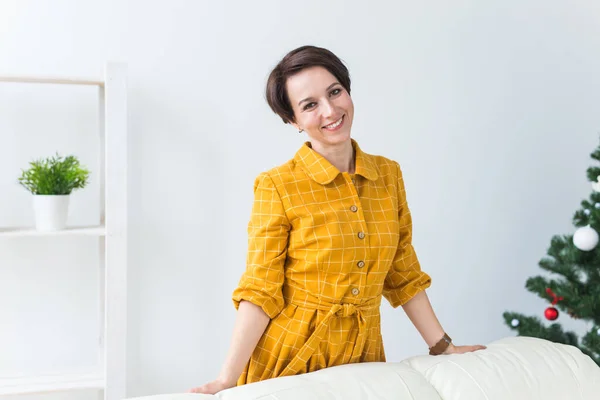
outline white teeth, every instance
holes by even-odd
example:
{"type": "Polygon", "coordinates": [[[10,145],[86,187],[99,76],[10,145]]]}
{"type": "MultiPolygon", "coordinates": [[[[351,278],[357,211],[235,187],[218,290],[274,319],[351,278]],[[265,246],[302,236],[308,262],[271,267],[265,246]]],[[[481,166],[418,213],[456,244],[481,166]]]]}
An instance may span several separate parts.
{"type": "Polygon", "coordinates": [[[343,117],[339,119],[339,120],[332,124],[326,126],[325,128],[331,129],[335,128],[340,125],[343,119],[343,117]]]}

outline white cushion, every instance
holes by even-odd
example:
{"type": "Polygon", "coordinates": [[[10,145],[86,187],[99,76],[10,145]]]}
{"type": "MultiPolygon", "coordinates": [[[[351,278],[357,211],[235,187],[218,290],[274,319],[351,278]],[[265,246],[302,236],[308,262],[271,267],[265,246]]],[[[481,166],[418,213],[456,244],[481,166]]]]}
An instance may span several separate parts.
{"type": "Polygon", "coordinates": [[[257,400],[302,400],[313,399],[318,400],[333,399],[356,400],[366,399],[391,400],[411,400],[415,399],[442,400],[433,387],[426,381],[422,375],[409,367],[400,363],[361,363],[332,367],[306,374],[268,380],[227,390],[220,393],[216,396],[222,400],[236,400],[240,399],[257,400]]]}
{"type": "Polygon", "coordinates": [[[510,337],[491,343],[485,351],[462,354],[433,357],[427,356],[414,357],[403,362],[421,373],[435,388],[444,400],[504,400],[508,399],[515,400],[600,400],[600,368],[588,357],[575,347],[558,344],[536,338],[522,337],[510,337]]]}

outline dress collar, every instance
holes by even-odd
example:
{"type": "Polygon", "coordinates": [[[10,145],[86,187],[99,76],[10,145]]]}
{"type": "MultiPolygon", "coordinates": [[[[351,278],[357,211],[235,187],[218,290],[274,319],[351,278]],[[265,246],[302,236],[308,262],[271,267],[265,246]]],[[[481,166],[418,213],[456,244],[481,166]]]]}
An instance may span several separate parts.
{"type": "MultiPolygon", "coordinates": [[[[314,150],[308,140],[298,151],[293,159],[303,168],[310,178],[323,185],[328,184],[334,180],[341,172],[325,158],[314,150]]],[[[376,180],[378,176],[375,159],[375,157],[362,151],[355,140],[351,139],[355,154],[355,173],[364,177],[370,180],[376,180]]]]}

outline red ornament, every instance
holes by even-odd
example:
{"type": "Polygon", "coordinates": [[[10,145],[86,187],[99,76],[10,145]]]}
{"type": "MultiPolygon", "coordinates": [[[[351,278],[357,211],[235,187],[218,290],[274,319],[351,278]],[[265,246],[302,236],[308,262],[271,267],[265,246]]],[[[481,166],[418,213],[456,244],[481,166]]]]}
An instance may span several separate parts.
{"type": "Polygon", "coordinates": [[[558,310],[556,308],[552,307],[548,307],[545,311],[545,316],[547,320],[553,321],[557,319],[559,314],[558,310]]]}

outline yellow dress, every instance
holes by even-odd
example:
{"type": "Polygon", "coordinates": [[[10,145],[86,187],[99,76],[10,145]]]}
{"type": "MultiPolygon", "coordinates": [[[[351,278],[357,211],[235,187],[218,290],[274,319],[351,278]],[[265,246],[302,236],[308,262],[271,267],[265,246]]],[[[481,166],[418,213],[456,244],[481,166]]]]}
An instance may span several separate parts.
{"type": "Polygon", "coordinates": [[[401,172],[398,162],[362,152],[356,141],[351,140],[355,151],[355,174],[341,173],[306,142],[289,162],[257,176],[254,187],[254,202],[248,228],[247,267],[232,295],[235,308],[244,300],[260,306],[271,319],[267,327],[237,383],[241,385],[276,377],[300,374],[347,363],[386,361],[380,329],[380,303],[383,295],[395,309],[432,284],[430,277],[422,271],[412,244],[412,223],[401,172]]]}

